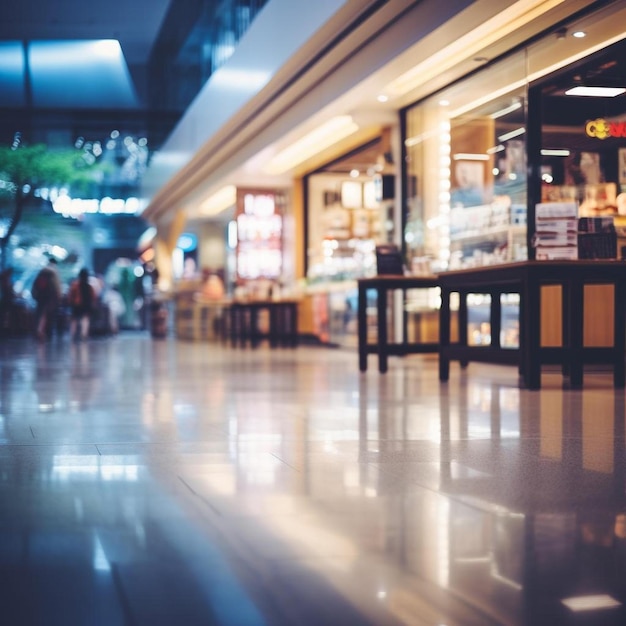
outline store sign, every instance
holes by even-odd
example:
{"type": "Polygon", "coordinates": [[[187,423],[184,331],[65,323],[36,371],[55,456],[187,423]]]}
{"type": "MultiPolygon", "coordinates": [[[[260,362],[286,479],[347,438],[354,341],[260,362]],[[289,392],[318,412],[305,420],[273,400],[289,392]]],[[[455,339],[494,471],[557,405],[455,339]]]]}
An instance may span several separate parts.
{"type": "Polygon", "coordinates": [[[606,120],[602,118],[588,121],[585,128],[587,136],[598,139],[615,138],[626,138],[626,121],[612,122],[606,120]]]}
{"type": "Polygon", "coordinates": [[[277,197],[275,193],[269,192],[261,192],[257,193],[239,189],[237,193],[237,212],[236,216],[237,232],[237,248],[236,252],[237,274],[238,278],[244,280],[268,279],[273,280],[279,278],[282,270],[282,237],[283,223],[280,207],[276,204],[277,197]]]}

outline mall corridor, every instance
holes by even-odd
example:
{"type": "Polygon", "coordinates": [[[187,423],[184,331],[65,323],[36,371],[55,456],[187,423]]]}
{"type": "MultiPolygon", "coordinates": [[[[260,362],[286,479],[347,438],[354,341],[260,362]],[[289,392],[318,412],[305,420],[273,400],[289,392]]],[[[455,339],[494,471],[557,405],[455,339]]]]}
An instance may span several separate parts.
{"type": "Polygon", "coordinates": [[[125,334],[73,345],[68,340],[39,345],[28,339],[0,343],[0,623],[7,626],[312,626],[409,625],[454,626],[597,624],[626,624],[626,537],[624,392],[613,390],[609,373],[586,375],[584,391],[562,390],[560,375],[544,374],[542,391],[519,390],[516,368],[472,364],[464,372],[453,366],[448,384],[438,383],[436,356],[391,359],[389,373],[359,373],[356,351],[302,346],[296,349],[235,349],[217,344],[152,339],[146,334],[125,334]]]}

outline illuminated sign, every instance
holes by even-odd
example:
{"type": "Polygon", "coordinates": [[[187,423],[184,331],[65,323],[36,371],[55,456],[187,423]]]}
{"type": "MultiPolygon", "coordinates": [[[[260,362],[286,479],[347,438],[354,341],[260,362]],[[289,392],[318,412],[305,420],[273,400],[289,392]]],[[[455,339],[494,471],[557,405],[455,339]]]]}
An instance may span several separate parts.
{"type": "Polygon", "coordinates": [[[61,214],[65,217],[77,218],[86,213],[119,214],[139,214],[141,210],[145,207],[145,201],[141,201],[137,198],[133,197],[125,199],[116,199],[108,197],[100,199],[92,199],[72,198],[66,193],[61,193],[57,195],[52,194],[41,197],[49,197],[52,203],[53,210],[57,213],[61,214]]]}
{"type": "Polygon", "coordinates": [[[613,138],[626,138],[626,121],[611,122],[599,117],[598,119],[588,121],[585,127],[585,131],[587,136],[600,139],[613,138]]]}
{"type": "Polygon", "coordinates": [[[197,238],[195,234],[191,233],[182,233],[177,242],[177,247],[186,252],[190,252],[196,249],[197,245],[197,238]]]}
{"type": "Polygon", "coordinates": [[[279,199],[275,193],[261,191],[257,192],[237,189],[237,212],[236,216],[237,238],[237,250],[236,255],[237,275],[239,280],[272,279],[279,279],[282,269],[282,243],[283,223],[279,199]]]}

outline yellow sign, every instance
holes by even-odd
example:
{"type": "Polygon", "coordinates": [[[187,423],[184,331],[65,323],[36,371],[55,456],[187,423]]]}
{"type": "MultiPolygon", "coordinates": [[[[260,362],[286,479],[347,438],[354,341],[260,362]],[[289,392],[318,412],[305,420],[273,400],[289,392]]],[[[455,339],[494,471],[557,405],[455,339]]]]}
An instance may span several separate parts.
{"type": "Polygon", "coordinates": [[[587,136],[600,139],[613,138],[626,138],[626,121],[611,122],[599,117],[598,119],[588,121],[585,128],[587,136]]]}

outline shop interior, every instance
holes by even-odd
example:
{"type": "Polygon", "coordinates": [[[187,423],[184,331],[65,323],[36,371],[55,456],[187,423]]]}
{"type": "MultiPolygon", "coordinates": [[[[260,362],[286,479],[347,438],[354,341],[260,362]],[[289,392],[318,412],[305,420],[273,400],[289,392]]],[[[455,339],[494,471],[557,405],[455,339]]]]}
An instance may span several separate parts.
{"type": "MultiPolygon", "coordinates": [[[[626,239],[626,171],[626,95],[625,46],[613,15],[609,10],[567,25],[406,110],[407,137],[405,141],[408,215],[404,235],[409,267],[415,258],[424,261],[435,272],[534,259],[620,258],[626,239]],[[618,43],[606,45],[612,35],[618,43]]],[[[480,310],[489,308],[489,297],[477,295],[470,312],[470,343],[489,344],[490,330],[480,310]]],[[[516,297],[504,300],[501,344],[515,348],[519,340],[516,297]]],[[[605,338],[597,336],[597,324],[585,334],[585,340],[602,346],[605,338]]],[[[560,294],[546,295],[546,310],[560,308],[560,294]]],[[[561,327],[555,324],[546,345],[560,342],[561,327]]]]}
{"type": "Polygon", "coordinates": [[[357,278],[375,275],[377,270],[376,246],[396,241],[398,220],[394,218],[396,175],[396,169],[389,142],[389,131],[306,176],[306,273],[312,305],[313,333],[324,342],[339,345],[356,345],[357,278]]]}
{"type": "Polygon", "coordinates": [[[540,85],[542,129],[541,155],[542,202],[573,202],[578,204],[578,218],[601,217],[606,225],[614,224],[621,234],[626,220],[626,172],[626,43],[622,42],[612,46],[601,54],[587,59],[540,85]]]}

